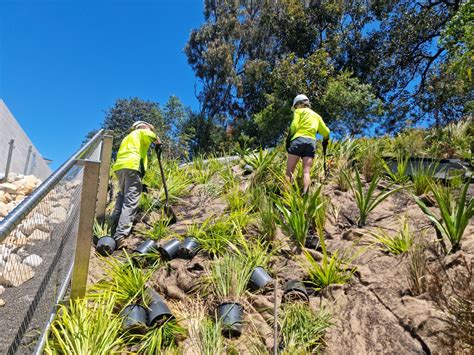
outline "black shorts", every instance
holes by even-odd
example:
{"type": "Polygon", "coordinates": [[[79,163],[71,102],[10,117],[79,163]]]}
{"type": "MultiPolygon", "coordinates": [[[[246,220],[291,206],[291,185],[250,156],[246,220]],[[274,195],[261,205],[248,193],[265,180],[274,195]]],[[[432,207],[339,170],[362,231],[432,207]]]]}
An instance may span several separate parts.
{"type": "Polygon", "coordinates": [[[291,141],[290,145],[287,150],[288,154],[296,155],[300,157],[309,157],[314,158],[315,154],[316,146],[316,140],[306,137],[299,137],[291,141]]]}

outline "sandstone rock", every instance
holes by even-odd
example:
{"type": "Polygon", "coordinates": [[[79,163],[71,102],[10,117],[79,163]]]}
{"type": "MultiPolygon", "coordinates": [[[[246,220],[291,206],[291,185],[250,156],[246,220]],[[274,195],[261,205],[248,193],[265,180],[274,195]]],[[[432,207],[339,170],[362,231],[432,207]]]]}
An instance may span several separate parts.
{"type": "Polygon", "coordinates": [[[51,222],[54,223],[60,223],[64,222],[67,218],[67,210],[63,207],[56,207],[52,210],[51,215],[51,222]]]}
{"type": "Polygon", "coordinates": [[[18,189],[17,185],[16,185],[12,183],[7,183],[9,182],[0,184],[0,190],[6,192],[4,193],[9,193],[16,194],[18,189]]]}
{"type": "Polygon", "coordinates": [[[0,307],[3,307],[5,305],[5,301],[2,299],[0,299],[0,307]]]}
{"type": "Polygon", "coordinates": [[[36,229],[29,235],[28,239],[33,240],[49,240],[50,234],[47,232],[37,229],[36,229]]]}
{"type": "Polygon", "coordinates": [[[4,203],[8,203],[8,201],[6,201],[5,193],[4,191],[0,191],[0,202],[4,203]]]}
{"type": "Polygon", "coordinates": [[[34,276],[34,271],[30,266],[19,263],[14,260],[10,261],[10,259],[6,264],[3,270],[0,274],[0,284],[4,286],[10,286],[17,287],[21,285],[30,279],[34,276]]]}
{"type": "Polygon", "coordinates": [[[23,201],[23,200],[26,196],[22,194],[18,194],[17,196],[16,194],[15,201],[15,202],[19,203],[19,202],[23,201]]]}
{"type": "Polygon", "coordinates": [[[10,248],[3,244],[0,244],[0,260],[4,260],[6,261],[10,255],[12,251],[12,248],[10,248]]]}
{"type": "Polygon", "coordinates": [[[7,261],[7,265],[9,263],[20,264],[21,262],[21,257],[18,255],[14,253],[11,253],[7,261]]]}
{"type": "Polygon", "coordinates": [[[4,293],[5,287],[0,285],[0,295],[2,295],[4,293]]]}
{"type": "Polygon", "coordinates": [[[24,194],[30,194],[41,182],[42,181],[32,175],[27,175],[29,176],[26,176],[17,183],[18,187],[19,187],[18,190],[24,194]]]}
{"type": "Polygon", "coordinates": [[[9,211],[8,212],[7,204],[6,204],[2,202],[0,202],[0,217],[5,217],[7,215],[9,211]]]}
{"type": "Polygon", "coordinates": [[[23,264],[33,267],[37,267],[42,263],[43,259],[39,256],[35,254],[33,254],[27,257],[23,260],[23,264]]]}
{"type": "Polygon", "coordinates": [[[38,229],[47,232],[49,232],[51,228],[48,222],[48,221],[47,217],[39,213],[35,212],[24,220],[20,226],[20,230],[26,235],[30,235],[34,230],[38,229]]]}

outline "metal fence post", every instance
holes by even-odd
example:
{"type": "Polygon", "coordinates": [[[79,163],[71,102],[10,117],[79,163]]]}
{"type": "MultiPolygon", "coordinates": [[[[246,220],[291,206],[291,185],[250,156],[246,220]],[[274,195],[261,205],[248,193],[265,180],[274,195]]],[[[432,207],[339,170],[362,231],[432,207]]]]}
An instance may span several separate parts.
{"type": "Polygon", "coordinates": [[[1,180],[0,178],[0,182],[4,182],[7,181],[9,173],[11,162],[12,154],[14,147],[14,139],[11,139],[9,143],[10,147],[9,148],[5,170],[4,176],[1,180]]]}
{"type": "Polygon", "coordinates": [[[113,136],[111,135],[111,131],[106,131],[102,141],[101,152],[100,161],[101,159],[98,193],[97,201],[96,218],[99,222],[103,221],[105,217],[107,200],[107,193],[110,170],[113,136]]]}
{"type": "Polygon", "coordinates": [[[24,173],[22,174],[27,175],[28,167],[30,159],[30,158],[32,151],[32,146],[30,145],[29,147],[27,156],[25,165],[24,172],[24,173]]]}
{"type": "Polygon", "coordinates": [[[71,286],[71,299],[79,298],[84,296],[86,288],[92,238],[94,218],[96,206],[98,186],[99,176],[100,162],[88,160],[79,160],[78,163],[84,166],[83,182],[81,196],[81,204],[79,218],[79,223],[76,244],[71,286]]]}

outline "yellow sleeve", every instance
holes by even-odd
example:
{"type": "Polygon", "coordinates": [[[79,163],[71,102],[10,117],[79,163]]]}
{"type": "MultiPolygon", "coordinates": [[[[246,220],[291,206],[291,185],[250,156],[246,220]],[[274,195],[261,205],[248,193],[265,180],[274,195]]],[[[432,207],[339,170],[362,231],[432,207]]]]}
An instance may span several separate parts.
{"type": "Polygon", "coordinates": [[[321,135],[325,138],[329,137],[330,131],[328,127],[325,124],[322,118],[318,115],[319,120],[318,131],[321,135]]]}

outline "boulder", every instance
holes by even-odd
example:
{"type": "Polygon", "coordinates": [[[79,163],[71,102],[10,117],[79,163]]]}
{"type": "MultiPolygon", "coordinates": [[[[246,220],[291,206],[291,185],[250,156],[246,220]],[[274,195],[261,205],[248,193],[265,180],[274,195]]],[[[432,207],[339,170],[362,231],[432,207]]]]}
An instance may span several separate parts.
{"type": "Polygon", "coordinates": [[[0,286],[0,294],[1,296],[4,292],[5,288],[4,286],[0,286]]]}
{"type": "Polygon", "coordinates": [[[3,244],[0,244],[0,261],[3,260],[5,260],[6,261],[9,257],[12,251],[12,248],[10,248],[3,244]]]}
{"type": "Polygon", "coordinates": [[[49,232],[51,228],[49,223],[47,217],[42,214],[35,212],[29,216],[22,222],[20,226],[20,230],[26,235],[30,235],[34,230],[38,229],[47,232],[49,232]]]}
{"type": "Polygon", "coordinates": [[[50,234],[47,232],[40,230],[41,229],[36,229],[29,235],[28,239],[33,240],[49,240],[50,234]]]}
{"type": "Polygon", "coordinates": [[[51,215],[51,222],[54,223],[60,223],[64,222],[67,218],[67,210],[63,207],[59,206],[61,207],[56,207],[52,210],[51,215]]]}
{"type": "Polygon", "coordinates": [[[31,194],[34,190],[41,182],[42,181],[32,175],[29,175],[24,177],[17,183],[18,187],[18,191],[24,194],[31,194]]]}
{"type": "Polygon", "coordinates": [[[18,186],[12,183],[7,183],[9,182],[0,184],[0,191],[4,191],[5,193],[16,194],[18,189],[18,186]]]}
{"type": "Polygon", "coordinates": [[[7,262],[3,269],[0,273],[0,285],[11,287],[9,286],[17,287],[21,285],[30,279],[34,276],[34,270],[30,266],[17,262],[15,257],[7,262]]]}
{"type": "Polygon", "coordinates": [[[35,254],[33,254],[27,257],[23,260],[23,264],[33,267],[38,267],[42,262],[43,261],[41,257],[35,254]]]}
{"type": "Polygon", "coordinates": [[[0,307],[3,307],[5,305],[5,301],[2,299],[0,299],[0,307]]]}
{"type": "Polygon", "coordinates": [[[9,212],[7,206],[8,205],[3,202],[0,202],[0,217],[5,217],[8,213],[9,212]]]}

